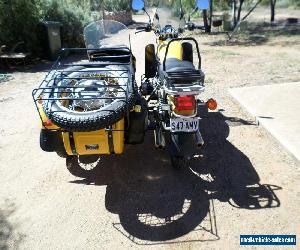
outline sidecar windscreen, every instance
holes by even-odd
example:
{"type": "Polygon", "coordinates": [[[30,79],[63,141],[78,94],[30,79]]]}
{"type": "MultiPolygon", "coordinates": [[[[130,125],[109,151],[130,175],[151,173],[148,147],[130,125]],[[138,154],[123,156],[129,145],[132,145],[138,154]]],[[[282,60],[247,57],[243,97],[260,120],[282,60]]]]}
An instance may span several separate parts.
{"type": "Polygon", "coordinates": [[[119,22],[111,20],[102,20],[93,22],[84,28],[84,37],[86,48],[91,49],[98,49],[110,47],[125,47],[130,48],[130,33],[126,26],[119,22]]]}

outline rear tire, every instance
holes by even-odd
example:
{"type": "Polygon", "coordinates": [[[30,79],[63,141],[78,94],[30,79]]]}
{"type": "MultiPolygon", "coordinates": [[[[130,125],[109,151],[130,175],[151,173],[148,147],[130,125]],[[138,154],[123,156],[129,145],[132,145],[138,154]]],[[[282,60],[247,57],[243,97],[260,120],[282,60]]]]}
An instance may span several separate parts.
{"type": "Polygon", "coordinates": [[[189,166],[189,160],[183,157],[178,157],[173,155],[172,157],[172,155],[170,156],[171,160],[171,164],[173,168],[177,170],[184,169],[188,168],[189,166]]]}

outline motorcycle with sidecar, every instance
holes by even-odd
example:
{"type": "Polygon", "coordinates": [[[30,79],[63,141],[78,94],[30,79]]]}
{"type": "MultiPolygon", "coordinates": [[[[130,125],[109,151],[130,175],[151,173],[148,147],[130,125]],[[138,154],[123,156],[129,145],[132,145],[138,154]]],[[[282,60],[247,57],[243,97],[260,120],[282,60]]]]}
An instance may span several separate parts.
{"type": "Polygon", "coordinates": [[[81,170],[86,172],[90,171],[82,159],[86,156],[95,156],[124,153],[124,145],[129,144],[142,144],[147,130],[154,130],[155,147],[169,150],[172,165],[176,168],[186,167],[199,153],[199,149],[204,143],[199,130],[200,113],[210,109],[215,109],[217,105],[215,99],[209,99],[206,103],[198,98],[204,90],[204,73],[201,69],[201,57],[198,42],[192,37],[183,36],[184,32],[203,28],[185,19],[180,0],[171,1],[159,0],[148,7],[140,0],[132,0],[133,11],[144,11],[149,17],[149,22],[142,26],[137,27],[135,33],[152,32],[157,36],[157,45],[150,44],[145,47],[145,73],[139,83],[135,77],[136,65],[136,60],[132,53],[130,41],[131,31],[122,23],[110,20],[102,20],[90,23],[84,30],[84,37],[86,48],[63,49],[61,55],[41,83],[39,87],[33,90],[32,95],[41,121],[40,146],[44,151],[55,152],[60,156],[67,159],[67,166],[71,167],[82,160],[82,164],[76,164],[81,170]],[[63,61],[63,55],[79,52],[84,52],[87,56],[71,63],[63,61]],[[155,13],[152,19],[147,11],[151,9],[155,13]],[[180,7],[172,12],[175,3],[180,7]]]}

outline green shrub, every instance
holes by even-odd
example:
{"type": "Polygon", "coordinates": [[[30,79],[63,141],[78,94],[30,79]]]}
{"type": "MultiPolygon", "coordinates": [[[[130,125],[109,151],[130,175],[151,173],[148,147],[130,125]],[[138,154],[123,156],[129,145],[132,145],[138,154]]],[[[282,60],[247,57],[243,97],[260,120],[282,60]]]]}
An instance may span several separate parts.
{"type": "Polygon", "coordinates": [[[37,40],[35,30],[36,27],[39,22],[39,8],[40,4],[39,0],[0,0],[0,45],[5,44],[9,47],[14,46],[17,42],[24,41],[26,45],[29,50],[34,51],[37,40]]]}
{"type": "Polygon", "coordinates": [[[0,0],[0,45],[5,44],[11,47],[20,41],[24,41],[27,47],[31,52],[36,53],[39,51],[39,42],[37,38],[37,25],[43,21],[59,21],[62,25],[62,38],[63,46],[74,47],[84,46],[82,33],[84,26],[98,18],[92,15],[89,4],[82,5],[80,1],[75,0],[71,1],[61,0],[0,0]]]}
{"type": "Polygon", "coordinates": [[[130,10],[131,8],[131,1],[127,0],[102,0],[103,8],[108,11],[115,11],[130,10]]]}
{"type": "Polygon", "coordinates": [[[63,32],[62,33],[62,41],[64,47],[76,47],[84,45],[83,41],[83,37],[82,35],[84,26],[93,21],[93,18],[91,14],[90,8],[87,8],[78,4],[72,3],[66,3],[66,1],[60,0],[44,0],[41,10],[41,16],[44,21],[56,21],[61,23],[63,32]]]}

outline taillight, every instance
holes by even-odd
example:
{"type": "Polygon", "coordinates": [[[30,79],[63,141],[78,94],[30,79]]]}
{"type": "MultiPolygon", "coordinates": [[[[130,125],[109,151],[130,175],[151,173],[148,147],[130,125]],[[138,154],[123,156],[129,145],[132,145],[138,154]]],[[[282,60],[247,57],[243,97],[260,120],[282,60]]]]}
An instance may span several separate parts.
{"type": "Polygon", "coordinates": [[[51,120],[47,119],[43,122],[43,126],[45,127],[49,127],[54,125],[51,120]]]}
{"type": "Polygon", "coordinates": [[[195,97],[196,96],[190,95],[186,96],[175,96],[175,98],[174,98],[176,110],[180,111],[187,110],[195,110],[196,106],[196,102],[195,97]]]}

